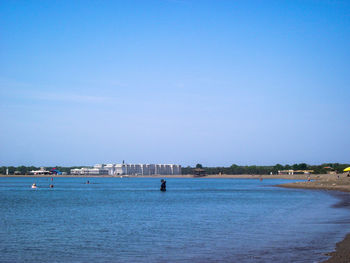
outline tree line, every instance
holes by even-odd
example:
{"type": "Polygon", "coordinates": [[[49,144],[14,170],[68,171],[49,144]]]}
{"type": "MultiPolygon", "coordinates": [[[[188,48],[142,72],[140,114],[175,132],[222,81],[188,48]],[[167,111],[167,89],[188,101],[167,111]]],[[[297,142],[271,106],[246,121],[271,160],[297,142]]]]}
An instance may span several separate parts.
{"type": "Polygon", "coordinates": [[[199,168],[203,169],[206,173],[210,175],[217,174],[258,174],[271,174],[269,173],[276,174],[282,170],[313,170],[315,174],[325,174],[329,171],[334,171],[338,173],[342,173],[345,168],[350,166],[350,164],[330,163],[326,163],[319,165],[309,165],[305,163],[301,163],[292,165],[286,164],[287,165],[278,164],[271,166],[259,166],[253,165],[249,166],[245,166],[233,164],[228,167],[204,167],[200,164],[198,164],[194,167],[186,166],[188,167],[182,167],[182,174],[192,174],[195,168],[199,168]]]}
{"type": "MultiPolygon", "coordinates": [[[[6,174],[6,169],[8,169],[8,173],[10,174],[14,174],[17,173],[23,175],[27,175],[33,170],[38,170],[42,167],[30,166],[16,166],[18,167],[12,166],[0,166],[0,174],[6,174]]],[[[85,167],[87,166],[75,166],[71,167],[55,166],[51,166],[47,167],[44,167],[44,169],[49,171],[53,168],[55,168],[58,170],[62,172],[67,172],[65,173],[70,174],[70,170],[72,169],[85,167]]]]}
{"type": "MultiPolygon", "coordinates": [[[[253,165],[249,166],[245,166],[233,164],[228,167],[203,167],[200,163],[193,167],[189,166],[185,167],[182,167],[182,174],[192,174],[194,168],[200,168],[204,170],[208,175],[217,174],[271,174],[269,173],[277,174],[281,170],[313,170],[315,174],[324,174],[330,171],[334,171],[338,173],[342,173],[345,168],[350,166],[350,164],[330,163],[326,163],[319,165],[309,165],[304,163],[290,165],[288,164],[285,165],[279,164],[272,166],[259,166],[253,165]]],[[[39,170],[41,167],[31,166],[0,166],[0,174],[6,174],[6,169],[8,169],[9,174],[14,174],[16,173],[25,175],[30,173],[30,171],[35,170],[39,170]]],[[[60,171],[69,174],[71,169],[86,167],[87,166],[75,166],[71,167],[55,166],[51,166],[47,167],[43,167],[47,170],[51,170],[53,167],[60,171]]]]}

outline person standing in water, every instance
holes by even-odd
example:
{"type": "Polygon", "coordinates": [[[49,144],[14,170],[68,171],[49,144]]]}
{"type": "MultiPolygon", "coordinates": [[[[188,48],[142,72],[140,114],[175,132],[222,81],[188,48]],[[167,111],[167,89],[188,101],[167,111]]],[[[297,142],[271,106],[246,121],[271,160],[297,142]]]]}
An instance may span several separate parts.
{"type": "Polygon", "coordinates": [[[166,191],[166,182],[163,178],[161,181],[161,184],[160,191],[166,191]]]}

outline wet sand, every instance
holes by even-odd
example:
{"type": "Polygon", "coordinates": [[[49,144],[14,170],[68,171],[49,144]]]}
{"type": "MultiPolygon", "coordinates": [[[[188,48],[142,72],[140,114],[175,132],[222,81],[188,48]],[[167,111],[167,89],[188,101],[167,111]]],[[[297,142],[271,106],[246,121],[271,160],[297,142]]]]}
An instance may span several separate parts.
{"type": "Polygon", "coordinates": [[[336,250],[335,252],[327,253],[326,255],[331,257],[331,258],[323,262],[326,263],[349,263],[350,261],[350,234],[348,234],[343,241],[340,242],[336,244],[336,250]]]}
{"type": "Polygon", "coordinates": [[[315,177],[311,177],[311,181],[309,182],[305,177],[306,181],[301,182],[291,183],[279,185],[281,187],[291,188],[312,189],[333,190],[345,192],[350,192],[350,177],[349,177],[345,175],[342,174],[338,175],[319,175],[315,177]]]}

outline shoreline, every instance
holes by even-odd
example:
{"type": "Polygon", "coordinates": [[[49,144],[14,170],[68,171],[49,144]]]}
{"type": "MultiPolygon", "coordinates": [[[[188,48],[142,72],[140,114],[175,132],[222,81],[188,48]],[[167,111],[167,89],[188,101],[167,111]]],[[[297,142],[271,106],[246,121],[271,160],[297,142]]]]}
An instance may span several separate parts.
{"type": "MultiPolygon", "coordinates": [[[[167,178],[223,178],[223,179],[227,178],[248,179],[246,178],[257,179],[261,178],[266,179],[280,179],[303,180],[307,180],[309,176],[312,180],[327,179],[332,177],[336,178],[337,175],[319,174],[314,174],[306,175],[302,174],[286,175],[273,175],[267,174],[263,175],[253,174],[233,174],[235,175],[227,174],[220,174],[208,175],[196,177],[191,174],[175,175],[127,175],[129,176],[121,175],[116,176],[112,175],[54,175],[56,174],[48,175],[29,175],[21,174],[15,175],[11,174],[11,175],[0,174],[0,177],[9,177],[7,178],[16,177],[73,177],[71,178],[78,177],[113,178],[119,178],[120,176],[134,178],[158,178],[162,177],[167,178]]],[[[341,174],[337,174],[340,176],[345,176],[341,174]]]]}
{"type": "MultiPolygon", "coordinates": [[[[275,185],[278,187],[300,189],[316,190],[331,191],[338,191],[346,193],[347,197],[346,199],[343,195],[341,204],[337,205],[337,207],[348,207],[349,209],[350,203],[349,193],[350,191],[350,178],[345,175],[340,175],[336,175],[332,177],[325,177],[312,181],[290,183],[279,185],[275,185]]],[[[334,251],[326,253],[324,255],[331,257],[321,263],[346,263],[350,262],[350,229],[345,230],[347,234],[345,235],[344,239],[337,243],[335,245],[334,251]]]]}
{"type": "MultiPolygon", "coordinates": [[[[141,176],[123,176],[123,178],[196,178],[200,179],[204,178],[223,179],[253,179],[257,180],[264,179],[279,179],[302,180],[306,180],[304,181],[275,185],[277,187],[299,189],[319,190],[334,191],[338,191],[348,193],[350,192],[350,177],[344,174],[331,175],[327,174],[316,174],[306,175],[302,174],[290,175],[248,175],[242,174],[240,175],[208,175],[200,177],[195,177],[192,175],[163,175],[141,176]]],[[[325,252],[325,255],[331,257],[323,262],[324,263],[343,263],[350,262],[350,229],[346,231],[347,234],[343,240],[335,244],[335,250],[331,252],[325,252]]],[[[5,178],[27,177],[30,178],[52,178],[97,178],[119,178],[122,176],[94,175],[0,175],[0,177],[5,178]]],[[[343,198],[342,207],[350,207],[350,198],[343,198]]]]}

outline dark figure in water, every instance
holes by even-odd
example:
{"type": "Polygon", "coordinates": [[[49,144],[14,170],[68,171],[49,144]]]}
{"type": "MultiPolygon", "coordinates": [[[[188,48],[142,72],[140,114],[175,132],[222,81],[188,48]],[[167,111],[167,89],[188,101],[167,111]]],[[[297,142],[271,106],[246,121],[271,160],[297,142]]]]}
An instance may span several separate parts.
{"type": "Polygon", "coordinates": [[[166,191],[166,182],[163,178],[161,181],[161,186],[160,191],[166,191]]]}
{"type": "Polygon", "coordinates": [[[53,188],[55,186],[52,184],[50,184],[50,188],[53,188]]]}

